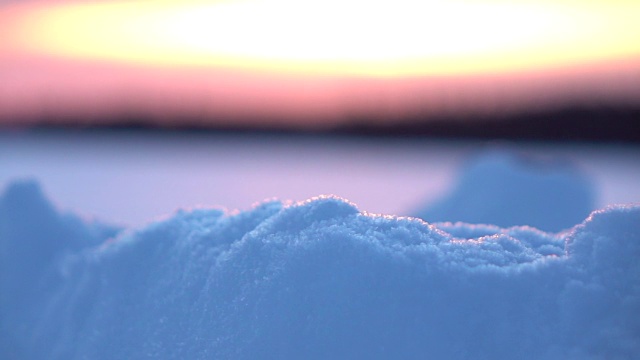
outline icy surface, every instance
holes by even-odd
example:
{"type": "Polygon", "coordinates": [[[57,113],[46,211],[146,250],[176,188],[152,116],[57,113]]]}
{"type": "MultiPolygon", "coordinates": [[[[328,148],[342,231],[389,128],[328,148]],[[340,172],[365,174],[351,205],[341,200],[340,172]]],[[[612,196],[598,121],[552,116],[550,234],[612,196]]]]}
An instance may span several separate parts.
{"type": "Polygon", "coordinates": [[[422,209],[415,212],[415,215],[430,222],[446,221],[493,224],[505,227],[520,225],[529,225],[548,231],[558,231],[572,227],[583,219],[594,209],[595,197],[595,189],[586,176],[568,161],[535,158],[504,151],[492,151],[473,158],[465,168],[456,187],[450,195],[433,204],[430,203],[422,209]]]}
{"type": "Polygon", "coordinates": [[[294,204],[266,202],[246,212],[230,213],[214,209],[177,212],[173,217],[138,230],[120,230],[57,213],[33,182],[9,185],[0,201],[0,292],[1,358],[50,359],[484,359],[628,359],[640,353],[640,206],[619,206],[597,211],[567,232],[551,234],[527,227],[500,228],[492,225],[446,224],[432,225],[417,219],[370,215],[360,211],[352,204],[337,197],[321,197],[294,204]]]}

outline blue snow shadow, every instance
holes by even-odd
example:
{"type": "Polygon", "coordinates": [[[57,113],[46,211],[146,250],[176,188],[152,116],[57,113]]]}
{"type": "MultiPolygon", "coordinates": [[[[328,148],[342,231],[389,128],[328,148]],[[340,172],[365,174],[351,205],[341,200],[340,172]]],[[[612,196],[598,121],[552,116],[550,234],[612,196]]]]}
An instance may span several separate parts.
{"type": "Polygon", "coordinates": [[[463,170],[458,182],[450,194],[433,204],[429,204],[413,212],[416,216],[431,222],[464,222],[478,224],[494,224],[503,227],[522,225],[532,226],[542,230],[555,232],[570,228],[580,222],[594,210],[595,199],[593,186],[587,177],[569,160],[543,159],[502,151],[490,151],[471,158],[463,170]]]}
{"type": "Polygon", "coordinates": [[[137,230],[124,231],[57,213],[34,183],[19,183],[9,186],[0,200],[0,327],[3,337],[0,358],[49,359],[460,359],[542,359],[629,358],[640,352],[640,206],[619,206],[597,211],[566,233],[546,233],[531,227],[502,228],[490,225],[430,224],[418,219],[370,215],[338,197],[321,197],[290,205],[275,201],[261,204],[249,211],[232,214],[217,209],[180,211],[171,218],[137,230]]]}

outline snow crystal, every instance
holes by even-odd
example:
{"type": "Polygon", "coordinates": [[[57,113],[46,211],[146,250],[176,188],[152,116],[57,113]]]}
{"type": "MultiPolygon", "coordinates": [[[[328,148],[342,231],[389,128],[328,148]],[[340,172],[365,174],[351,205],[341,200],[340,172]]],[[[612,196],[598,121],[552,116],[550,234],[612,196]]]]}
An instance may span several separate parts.
{"type": "Polygon", "coordinates": [[[215,209],[178,212],[175,216],[142,229],[122,231],[57,213],[33,182],[11,185],[0,200],[0,301],[0,358],[51,359],[400,359],[540,359],[631,358],[640,352],[640,206],[613,207],[592,213],[584,222],[563,233],[546,233],[527,226],[507,228],[459,223],[429,224],[419,219],[369,215],[338,197],[321,197],[294,204],[267,201],[251,210],[234,214],[215,209]]]}

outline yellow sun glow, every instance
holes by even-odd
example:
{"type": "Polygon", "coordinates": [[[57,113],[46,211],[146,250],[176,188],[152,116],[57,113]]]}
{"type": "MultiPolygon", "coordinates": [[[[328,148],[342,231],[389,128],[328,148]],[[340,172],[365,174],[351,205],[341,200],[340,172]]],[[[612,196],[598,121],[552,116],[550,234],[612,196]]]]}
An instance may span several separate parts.
{"type": "Polygon", "coordinates": [[[44,4],[23,13],[10,31],[15,46],[23,51],[66,57],[168,66],[212,66],[254,70],[318,74],[379,76],[436,75],[512,71],[640,55],[640,2],[634,1],[515,0],[426,0],[418,1],[404,0],[382,1],[360,0],[229,0],[225,1],[121,1],[44,4]]]}

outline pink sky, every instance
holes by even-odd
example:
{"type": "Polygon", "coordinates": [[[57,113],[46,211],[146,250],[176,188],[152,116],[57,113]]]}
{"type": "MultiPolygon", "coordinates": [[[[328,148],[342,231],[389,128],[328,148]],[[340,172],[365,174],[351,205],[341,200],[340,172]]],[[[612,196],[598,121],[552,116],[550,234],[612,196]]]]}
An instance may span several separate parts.
{"type": "Polygon", "coordinates": [[[488,114],[576,104],[637,104],[640,100],[640,78],[636,59],[532,72],[467,76],[413,77],[386,79],[343,77],[292,76],[213,69],[182,69],[139,67],[116,64],[34,58],[0,62],[0,118],[6,125],[13,122],[67,117],[97,121],[130,114],[169,122],[178,116],[198,118],[215,118],[236,123],[266,120],[286,125],[320,127],[334,125],[350,116],[386,121],[417,113],[427,115],[488,114]]]}
{"type": "MultiPolygon", "coordinates": [[[[68,54],[48,43],[31,42],[18,32],[0,41],[0,123],[20,125],[35,121],[71,118],[88,122],[105,121],[129,115],[170,123],[178,118],[216,119],[238,125],[280,125],[318,128],[336,125],[350,118],[367,118],[371,121],[391,121],[415,114],[424,115],[498,114],[506,112],[588,104],[624,105],[640,103],[640,54],[633,49],[625,56],[605,56],[512,69],[431,73],[403,73],[397,76],[357,74],[348,74],[338,68],[333,74],[325,65],[321,72],[276,71],[266,66],[249,67],[226,65],[209,66],[182,64],[160,64],[82,55],[82,42],[75,43],[68,54]]],[[[11,11],[0,9],[0,18],[13,19],[6,27],[21,30],[20,16],[10,17],[11,11]]],[[[479,61],[493,61],[483,55],[479,61]]],[[[21,11],[32,7],[17,8],[21,11]]]]}

